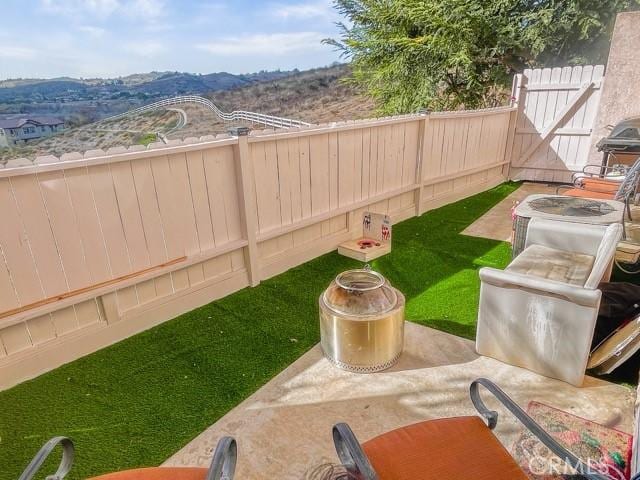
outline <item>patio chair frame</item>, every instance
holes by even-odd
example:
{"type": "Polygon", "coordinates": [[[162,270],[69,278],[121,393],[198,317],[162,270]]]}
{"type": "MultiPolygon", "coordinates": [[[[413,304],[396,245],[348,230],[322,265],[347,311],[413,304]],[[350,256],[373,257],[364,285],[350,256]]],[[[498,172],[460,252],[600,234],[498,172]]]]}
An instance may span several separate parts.
{"type": "Polygon", "coordinates": [[[66,437],[60,436],[50,439],[45,443],[34,457],[22,474],[20,475],[19,480],[30,480],[34,477],[48,457],[57,446],[61,445],[63,451],[61,460],[57,469],[53,475],[47,476],[47,480],[62,480],[69,472],[72,466],[75,454],[75,449],[72,440],[66,437]]]}
{"type": "MultiPolygon", "coordinates": [[[[630,203],[635,200],[640,182],[640,158],[625,170],[625,178],[620,182],[617,190],[614,195],[614,200],[621,201],[625,203],[625,210],[629,219],[632,220],[631,214],[630,203]]],[[[567,189],[578,188],[587,191],[591,191],[595,193],[611,193],[610,191],[600,190],[597,187],[593,188],[583,188],[578,184],[581,177],[577,177],[575,172],[572,176],[572,185],[561,185],[556,188],[556,194],[561,194],[560,189],[567,189]]],[[[601,176],[604,174],[591,174],[585,171],[590,167],[597,167],[594,165],[586,165],[583,169],[583,174],[589,175],[593,178],[595,176],[601,176]]],[[[619,166],[597,166],[604,171],[608,169],[615,169],[619,166]]]]}
{"type": "MultiPolygon", "coordinates": [[[[73,463],[75,448],[72,440],[66,437],[59,436],[51,439],[44,444],[20,476],[18,480],[32,480],[57,445],[61,445],[63,449],[62,457],[60,463],[56,472],[52,475],[47,476],[45,480],[63,480],[70,471],[73,463]]],[[[233,437],[225,436],[220,439],[217,445],[208,471],[205,480],[232,480],[234,476],[237,462],[237,443],[233,437]]]]}
{"type": "MultiPolygon", "coordinates": [[[[517,404],[495,384],[486,378],[479,378],[471,383],[470,388],[471,401],[478,412],[484,419],[490,431],[496,427],[499,413],[488,408],[483,401],[480,394],[480,386],[484,387],[532,433],[552,452],[574,469],[579,475],[583,475],[587,480],[608,480],[608,477],[595,473],[583,462],[559,443],[550,435],[517,404]]],[[[346,423],[338,423],[333,428],[333,436],[337,454],[341,462],[348,472],[354,479],[363,480],[380,480],[378,476],[352,430],[346,423]]],[[[640,475],[636,475],[631,480],[640,480],[640,475]]]]}
{"type": "Polygon", "coordinates": [[[617,181],[612,179],[606,178],[606,174],[610,172],[619,172],[621,177],[620,182],[623,181],[631,166],[618,164],[609,166],[605,166],[597,164],[588,164],[583,167],[581,172],[575,172],[572,174],[571,181],[574,185],[581,179],[586,177],[591,178],[600,178],[604,180],[617,181]],[[597,170],[597,172],[588,172],[592,168],[597,170]]]}

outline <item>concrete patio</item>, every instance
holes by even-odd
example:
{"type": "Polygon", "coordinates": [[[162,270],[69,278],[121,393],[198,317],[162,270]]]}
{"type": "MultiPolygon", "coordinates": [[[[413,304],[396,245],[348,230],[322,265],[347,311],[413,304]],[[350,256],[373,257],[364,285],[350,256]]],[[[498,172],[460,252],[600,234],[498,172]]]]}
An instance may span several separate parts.
{"type": "Polygon", "coordinates": [[[539,183],[525,182],[519,188],[464,230],[461,234],[503,241],[510,241],[513,224],[511,215],[511,211],[516,202],[522,202],[527,196],[537,194],[544,194],[555,195],[556,191],[557,185],[539,183]]]}
{"type": "MultiPolygon", "coordinates": [[[[362,442],[392,428],[432,418],[475,414],[468,395],[469,382],[478,377],[485,377],[494,381],[523,406],[533,399],[623,431],[631,432],[635,392],[630,388],[587,377],[581,389],[475,354],[473,342],[412,323],[407,323],[405,333],[405,351],[398,364],[388,371],[366,375],[350,373],[337,369],[323,357],[319,344],[312,349],[165,462],[164,466],[208,466],[217,440],[224,435],[233,435],[239,443],[238,479],[302,479],[314,466],[337,461],[331,438],[331,426],[337,422],[347,421],[362,442]]],[[[496,433],[508,449],[520,430],[513,418],[503,409],[497,408],[501,415],[496,433]]]]}
{"type": "MultiPolygon", "coordinates": [[[[622,431],[632,432],[635,390],[587,376],[581,389],[483,356],[478,356],[471,341],[413,323],[406,322],[405,350],[398,364],[385,372],[363,375],[340,371],[324,358],[318,344],[262,388],[197,437],[165,462],[165,466],[207,466],[218,438],[225,435],[235,436],[239,444],[238,478],[247,479],[273,478],[300,479],[320,464],[337,462],[331,438],[331,426],[342,421],[349,423],[361,442],[386,431],[425,419],[476,414],[469,399],[469,383],[479,377],[486,377],[497,383],[523,407],[535,400],[622,431]]],[[[462,234],[506,241],[510,239],[512,224],[510,211],[514,203],[536,193],[555,194],[555,185],[525,183],[466,229],[462,234]]],[[[501,442],[509,449],[521,431],[519,426],[506,410],[496,407],[501,414],[496,432],[501,442]]]]}

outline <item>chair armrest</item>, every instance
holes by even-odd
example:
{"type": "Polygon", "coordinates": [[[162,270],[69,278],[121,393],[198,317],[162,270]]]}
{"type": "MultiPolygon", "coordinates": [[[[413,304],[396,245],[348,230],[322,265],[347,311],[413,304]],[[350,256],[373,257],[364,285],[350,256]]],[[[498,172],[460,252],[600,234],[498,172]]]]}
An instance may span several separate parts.
{"type": "Polygon", "coordinates": [[[347,471],[349,478],[361,480],[379,480],[378,476],[361,446],[348,424],[344,423],[339,423],[334,426],[332,431],[335,448],[340,461],[347,471]]]}
{"type": "Polygon", "coordinates": [[[586,254],[596,256],[598,249],[607,229],[607,225],[595,225],[551,220],[536,217],[531,219],[527,227],[525,247],[535,244],[566,251],[586,254]]]}
{"type": "Polygon", "coordinates": [[[607,172],[613,171],[620,173],[620,177],[624,177],[624,176],[628,170],[628,167],[617,165],[608,166],[595,164],[589,164],[584,166],[581,172],[575,172],[572,174],[572,178],[574,181],[577,179],[585,176],[605,178],[602,173],[606,176],[607,172]],[[588,172],[592,169],[596,171],[588,172]]]}
{"type": "Polygon", "coordinates": [[[561,184],[556,186],[555,194],[558,195],[563,195],[559,192],[562,190],[567,189],[567,190],[575,188],[575,186],[573,183],[573,179],[571,184],[561,184]]]}
{"type": "Polygon", "coordinates": [[[482,400],[479,389],[481,385],[484,387],[504,406],[532,433],[552,452],[583,476],[590,480],[606,480],[610,478],[593,472],[591,468],[583,462],[575,455],[559,443],[550,435],[532,418],[504,392],[495,384],[489,380],[484,378],[479,378],[471,383],[470,388],[470,396],[475,408],[486,421],[489,428],[492,429],[497,425],[498,413],[488,408],[482,400]]]}
{"type": "Polygon", "coordinates": [[[235,439],[232,437],[226,436],[220,439],[216,447],[210,467],[204,480],[232,480],[234,476],[237,460],[237,445],[235,439]]]}
{"type": "Polygon", "coordinates": [[[480,268],[479,274],[481,281],[502,288],[512,288],[523,289],[544,296],[551,296],[563,299],[582,306],[598,308],[601,296],[601,290],[594,290],[550,280],[535,277],[507,271],[500,270],[488,267],[480,268]]]}
{"type": "Polygon", "coordinates": [[[53,475],[47,476],[47,480],[62,480],[69,472],[72,466],[74,457],[74,446],[72,441],[66,437],[59,436],[51,439],[44,444],[20,476],[18,480],[29,480],[33,479],[40,468],[57,445],[61,445],[63,449],[62,458],[56,471],[53,475]]]}

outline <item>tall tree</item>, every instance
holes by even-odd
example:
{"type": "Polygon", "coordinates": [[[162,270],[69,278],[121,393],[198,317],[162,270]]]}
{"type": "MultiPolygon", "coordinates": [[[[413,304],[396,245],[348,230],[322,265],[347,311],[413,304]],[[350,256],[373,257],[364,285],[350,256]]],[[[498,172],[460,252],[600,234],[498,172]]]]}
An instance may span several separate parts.
{"type": "Polygon", "coordinates": [[[505,88],[512,74],[526,67],[559,66],[570,64],[605,62],[616,13],[640,7],[640,0],[335,0],[334,5],[346,18],[346,22],[340,24],[342,38],[325,40],[341,49],[346,57],[351,59],[353,68],[352,80],[378,101],[382,113],[407,113],[423,108],[441,109],[470,108],[495,105],[504,101],[505,88]]]}

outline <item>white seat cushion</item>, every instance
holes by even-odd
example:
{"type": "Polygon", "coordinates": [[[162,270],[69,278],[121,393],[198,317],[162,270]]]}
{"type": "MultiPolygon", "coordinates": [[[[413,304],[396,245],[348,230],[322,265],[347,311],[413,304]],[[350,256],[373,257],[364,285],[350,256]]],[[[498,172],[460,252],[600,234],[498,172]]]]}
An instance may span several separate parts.
{"type": "Polygon", "coordinates": [[[518,255],[506,269],[508,271],[583,287],[591,272],[595,258],[590,255],[560,250],[540,245],[531,245],[518,255]]]}

